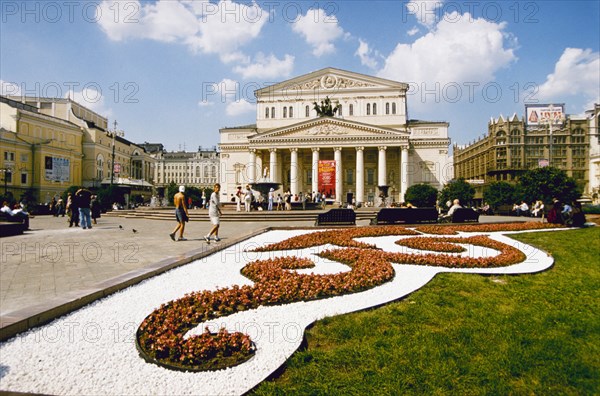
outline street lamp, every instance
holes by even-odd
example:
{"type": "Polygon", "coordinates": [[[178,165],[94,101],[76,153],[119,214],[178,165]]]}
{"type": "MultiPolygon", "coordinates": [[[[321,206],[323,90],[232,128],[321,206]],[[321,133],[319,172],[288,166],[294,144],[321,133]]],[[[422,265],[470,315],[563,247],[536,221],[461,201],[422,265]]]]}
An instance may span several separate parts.
{"type": "Polygon", "coordinates": [[[565,119],[564,114],[560,110],[560,114],[554,112],[555,107],[551,104],[549,107],[549,114],[541,119],[541,121],[547,123],[549,128],[549,147],[548,166],[552,166],[552,156],[553,134],[553,124],[558,121],[563,122],[565,119]]]}
{"type": "Polygon", "coordinates": [[[112,165],[110,184],[111,189],[112,189],[114,177],[115,167],[115,138],[116,136],[120,136],[120,137],[124,136],[124,131],[117,130],[117,122],[115,119],[113,126],[113,130],[108,130],[106,134],[112,137],[112,154],[111,167],[112,165]]]}
{"type": "Polygon", "coordinates": [[[4,175],[4,194],[5,198],[7,194],[7,185],[8,179],[7,175],[10,174],[12,175],[12,168],[8,167],[6,167],[1,169],[0,168],[0,173],[1,171],[4,175]]]}

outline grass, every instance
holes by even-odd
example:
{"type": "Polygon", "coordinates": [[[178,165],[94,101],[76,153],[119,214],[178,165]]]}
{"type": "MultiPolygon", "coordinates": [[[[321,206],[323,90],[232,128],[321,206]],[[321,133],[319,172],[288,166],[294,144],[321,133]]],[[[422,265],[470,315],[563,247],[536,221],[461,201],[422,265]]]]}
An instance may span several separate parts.
{"type": "Polygon", "coordinates": [[[372,394],[433,395],[600,395],[600,323],[598,319],[600,280],[600,227],[560,232],[540,232],[515,235],[515,239],[533,245],[550,253],[555,259],[554,267],[544,273],[513,276],[483,276],[468,274],[440,274],[427,285],[405,299],[377,309],[325,319],[316,323],[306,334],[308,347],[295,353],[287,362],[283,374],[274,380],[263,382],[253,391],[255,395],[290,394],[313,395],[329,394],[358,395],[372,394]]]}

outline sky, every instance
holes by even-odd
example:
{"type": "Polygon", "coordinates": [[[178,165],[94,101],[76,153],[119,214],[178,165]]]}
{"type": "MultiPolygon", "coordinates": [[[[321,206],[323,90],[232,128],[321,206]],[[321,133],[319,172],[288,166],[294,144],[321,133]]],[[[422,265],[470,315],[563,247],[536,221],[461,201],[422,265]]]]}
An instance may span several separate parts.
{"type": "Polygon", "coordinates": [[[252,124],[256,121],[255,90],[323,68],[331,67],[408,83],[408,114],[410,119],[448,122],[451,141],[462,146],[486,134],[489,119],[524,114],[526,104],[564,103],[566,114],[580,115],[600,101],[600,0],[551,1],[451,1],[445,0],[387,1],[206,1],[202,0],[116,1],[20,1],[0,0],[0,81],[2,94],[70,98],[108,118],[132,142],[162,143],[168,151],[205,149],[219,144],[219,128],[252,124]]]}

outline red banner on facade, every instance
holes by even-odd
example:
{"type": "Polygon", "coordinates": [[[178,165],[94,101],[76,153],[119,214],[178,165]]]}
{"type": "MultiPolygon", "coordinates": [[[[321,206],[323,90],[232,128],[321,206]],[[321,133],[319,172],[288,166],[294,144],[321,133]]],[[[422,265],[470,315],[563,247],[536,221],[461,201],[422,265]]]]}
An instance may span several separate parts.
{"type": "Polygon", "coordinates": [[[336,165],[334,160],[319,160],[318,165],[318,187],[319,191],[326,194],[327,198],[334,197],[335,193],[335,185],[336,169],[336,165]]]}

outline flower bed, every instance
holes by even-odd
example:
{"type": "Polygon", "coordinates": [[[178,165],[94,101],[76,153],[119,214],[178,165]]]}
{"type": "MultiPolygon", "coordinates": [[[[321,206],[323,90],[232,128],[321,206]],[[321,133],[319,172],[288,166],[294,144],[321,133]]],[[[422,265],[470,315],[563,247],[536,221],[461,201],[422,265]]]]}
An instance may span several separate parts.
{"type": "Polygon", "coordinates": [[[428,225],[416,227],[417,231],[427,234],[444,235],[454,235],[460,232],[483,232],[487,233],[491,232],[536,230],[547,229],[564,228],[564,226],[557,224],[534,222],[526,222],[522,223],[508,223],[486,224],[447,225],[428,225]]]}
{"type": "MultiPolygon", "coordinates": [[[[242,274],[255,282],[253,286],[235,286],[215,291],[194,292],[163,305],[148,316],[138,328],[136,340],[139,351],[147,360],[169,368],[197,371],[220,369],[244,362],[254,354],[255,350],[249,336],[238,332],[229,333],[222,331],[215,335],[208,332],[186,338],[186,333],[199,324],[216,318],[263,306],[313,300],[363,291],[385,283],[394,277],[393,263],[460,268],[488,268],[505,266],[522,262],[526,256],[519,250],[485,236],[460,237],[407,238],[396,243],[417,249],[447,252],[463,252],[464,248],[456,244],[467,244],[494,249],[500,253],[492,257],[465,257],[449,254],[438,254],[390,253],[377,249],[374,245],[354,240],[360,237],[419,235],[415,231],[399,226],[340,229],[306,234],[254,249],[258,252],[307,248],[327,244],[339,246],[345,248],[322,251],[318,256],[346,264],[350,267],[350,271],[328,275],[302,274],[293,271],[313,267],[314,263],[307,258],[281,257],[251,262],[242,269],[242,274]]],[[[526,223],[527,227],[517,224],[451,226],[447,227],[431,226],[418,227],[418,231],[436,234],[446,234],[460,231],[483,232],[549,228],[554,226],[537,223],[526,223]]]]}

